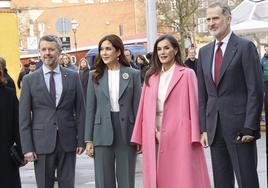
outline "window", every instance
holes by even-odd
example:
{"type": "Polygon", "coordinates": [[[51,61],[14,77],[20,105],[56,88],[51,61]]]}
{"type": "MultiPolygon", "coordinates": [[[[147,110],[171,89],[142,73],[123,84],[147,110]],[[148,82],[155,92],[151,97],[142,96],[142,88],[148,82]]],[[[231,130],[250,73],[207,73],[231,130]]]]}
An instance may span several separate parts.
{"type": "Polygon", "coordinates": [[[108,0],[99,0],[100,3],[108,3],[110,1],[108,0]]]}
{"type": "Polygon", "coordinates": [[[208,0],[200,0],[199,3],[200,1],[199,8],[207,8],[208,6],[208,0]]]}
{"type": "Polygon", "coordinates": [[[175,20],[172,24],[172,31],[174,32],[178,32],[179,30],[179,20],[175,20]]]}
{"type": "Polygon", "coordinates": [[[63,3],[63,0],[52,0],[52,3],[63,3]]]}
{"type": "Polygon", "coordinates": [[[201,33],[206,33],[208,31],[207,27],[206,18],[198,18],[198,32],[201,33]]]}
{"type": "Polygon", "coordinates": [[[228,6],[234,6],[236,4],[236,0],[228,0],[228,6]]]}
{"type": "Polygon", "coordinates": [[[69,3],[79,3],[79,0],[69,0],[69,3]]]}
{"type": "Polygon", "coordinates": [[[176,0],[172,0],[170,1],[171,7],[171,11],[174,11],[178,8],[176,8],[177,2],[176,0]]]}

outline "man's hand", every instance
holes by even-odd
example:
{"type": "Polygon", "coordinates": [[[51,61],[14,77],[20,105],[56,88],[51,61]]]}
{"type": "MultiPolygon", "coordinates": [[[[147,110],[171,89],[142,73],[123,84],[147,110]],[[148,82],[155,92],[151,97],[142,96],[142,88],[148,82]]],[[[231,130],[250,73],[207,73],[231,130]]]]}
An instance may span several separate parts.
{"type": "Polygon", "coordinates": [[[200,141],[203,147],[203,148],[207,148],[209,146],[208,143],[208,137],[207,132],[203,132],[201,135],[201,140],[200,141]]]}
{"type": "Polygon", "coordinates": [[[38,159],[36,153],[34,152],[29,152],[25,154],[24,155],[24,160],[27,162],[32,162],[38,159]]]}
{"type": "Polygon", "coordinates": [[[240,137],[242,136],[238,136],[237,139],[237,140],[241,140],[242,143],[248,143],[253,141],[255,137],[253,136],[247,135],[243,135],[245,136],[240,137]]]}
{"type": "Polygon", "coordinates": [[[94,146],[92,142],[88,142],[87,144],[86,142],[86,153],[88,156],[93,158],[94,156],[94,146]]]}
{"type": "Polygon", "coordinates": [[[84,148],[82,147],[77,147],[76,150],[76,154],[80,155],[84,152],[84,148]]]}

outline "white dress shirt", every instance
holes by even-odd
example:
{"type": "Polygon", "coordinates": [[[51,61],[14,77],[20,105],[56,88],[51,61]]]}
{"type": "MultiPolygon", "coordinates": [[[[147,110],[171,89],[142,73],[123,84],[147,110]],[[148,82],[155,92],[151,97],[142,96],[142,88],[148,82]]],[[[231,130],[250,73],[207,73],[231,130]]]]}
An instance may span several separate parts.
{"type": "MultiPolygon", "coordinates": [[[[54,74],[55,85],[56,93],[56,106],[58,105],[62,92],[62,76],[61,72],[60,67],[58,64],[57,67],[53,70],[54,74]]],[[[48,91],[50,91],[50,83],[49,85],[50,74],[51,70],[49,69],[44,65],[42,67],[45,81],[48,91]]]]}
{"type": "Polygon", "coordinates": [[[224,56],[224,54],[226,50],[227,45],[231,36],[232,32],[230,32],[230,33],[226,35],[224,39],[221,41],[215,40],[214,51],[213,60],[211,74],[212,72],[213,81],[214,79],[214,74],[215,60],[215,56],[217,49],[218,45],[217,47],[218,42],[223,42],[223,43],[220,48],[221,48],[222,52],[222,59],[224,56]]]}
{"type": "Polygon", "coordinates": [[[166,71],[165,72],[162,65],[162,70],[160,74],[160,79],[158,89],[157,103],[156,116],[156,127],[159,131],[162,123],[163,109],[164,102],[166,98],[166,96],[167,90],[171,80],[175,67],[175,62],[170,69],[166,71]]]}
{"type": "Polygon", "coordinates": [[[108,70],[108,78],[109,92],[111,107],[111,111],[114,112],[119,112],[120,110],[118,101],[119,99],[119,81],[120,71],[119,69],[117,70],[108,70]]]}

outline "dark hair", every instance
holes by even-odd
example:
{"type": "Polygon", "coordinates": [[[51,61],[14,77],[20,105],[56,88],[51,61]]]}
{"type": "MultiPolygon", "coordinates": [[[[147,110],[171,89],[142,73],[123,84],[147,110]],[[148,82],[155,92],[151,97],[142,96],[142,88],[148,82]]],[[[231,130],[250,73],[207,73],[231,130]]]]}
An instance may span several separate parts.
{"type": "Polygon", "coordinates": [[[209,8],[213,8],[218,7],[222,9],[222,11],[223,15],[227,16],[231,16],[231,11],[230,7],[225,4],[226,3],[220,2],[215,2],[211,4],[207,7],[209,8]]]}
{"type": "Polygon", "coordinates": [[[124,51],[128,51],[131,56],[132,56],[132,53],[130,49],[126,48],[125,47],[124,51]]]}
{"type": "Polygon", "coordinates": [[[58,37],[54,35],[46,35],[42,37],[41,37],[39,41],[39,49],[40,47],[41,40],[42,41],[55,42],[57,45],[58,50],[61,52],[62,50],[62,43],[59,37],[58,37]]]}
{"type": "Polygon", "coordinates": [[[32,61],[28,64],[31,65],[36,65],[36,62],[32,61]]]}
{"type": "Polygon", "coordinates": [[[137,55],[136,60],[136,64],[137,62],[138,57],[139,58],[146,64],[147,62],[146,58],[142,55],[137,55]]]}
{"type": "Polygon", "coordinates": [[[157,74],[161,71],[162,67],[162,64],[159,59],[157,51],[157,47],[158,43],[164,40],[168,40],[173,48],[178,50],[178,51],[175,55],[175,63],[182,66],[185,66],[182,61],[181,56],[181,54],[178,42],[177,43],[176,37],[175,39],[172,35],[166,34],[161,36],[155,41],[154,48],[151,59],[150,60],[150,68],[147,72],[145,78],[145,82],[148,87],[149,85],[149,79],[152,75],[157,74]]]}
{"type": "MultiPolygon", "coordinates": [[[[111,42],[112,46],[118,51],[120,51],[119,60],[118,60],[120,64],[124,66],[128,66],[129,68],[129,64],[124,54],[124,46],[122,41],[121,38],[114,34],[109,34],[111,35],[107,35],[102,38],[99,43],[98,46],[99,56],[100,54],[100,52],[101,46],[104,41],[108,41],[111,42]]],[[[101,58],[96,62],[96,69],[94,73],[93,74],[92,81],[97,84],[98,84],[98,80],[102,77],[105,69],[107,65],[105,64],[101,58]]]]}
{"type": "Polygon", "coordinates": [[[0,85],[4,85],[4,87],[7,83],[7,80],[4,75],[4,69],[1,65],[0,68],[0,85]]]}
{"type": "Polygon", "coordinates": [[[3,69],[4,72],[6,68],[6,60],[2,57],[0,57],[0,65],[3,69]]]}

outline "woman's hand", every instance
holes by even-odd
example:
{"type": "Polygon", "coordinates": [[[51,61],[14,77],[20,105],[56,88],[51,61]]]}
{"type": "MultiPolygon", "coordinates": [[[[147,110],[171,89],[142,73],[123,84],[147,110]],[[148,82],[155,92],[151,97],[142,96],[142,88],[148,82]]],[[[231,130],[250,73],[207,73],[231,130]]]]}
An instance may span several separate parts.
{"type": "Polygon", "coordinates": [[[156,128],[155,133],[156,140],[158,141],[159,144],[160,142],[160,130],[159,132],[156,128]]]}
{"type": "Polygon", "coordinates": [[[137,154],[141,154],[142,152],[142,145],[137,145],[137,154]]]}
{"type": "Polygon", "coordinates": [[[87,144],[86,142],[86,153],[88,156],[93,158],[94,156],[94,146],[92,142],[88,142],[87,144]]]}

